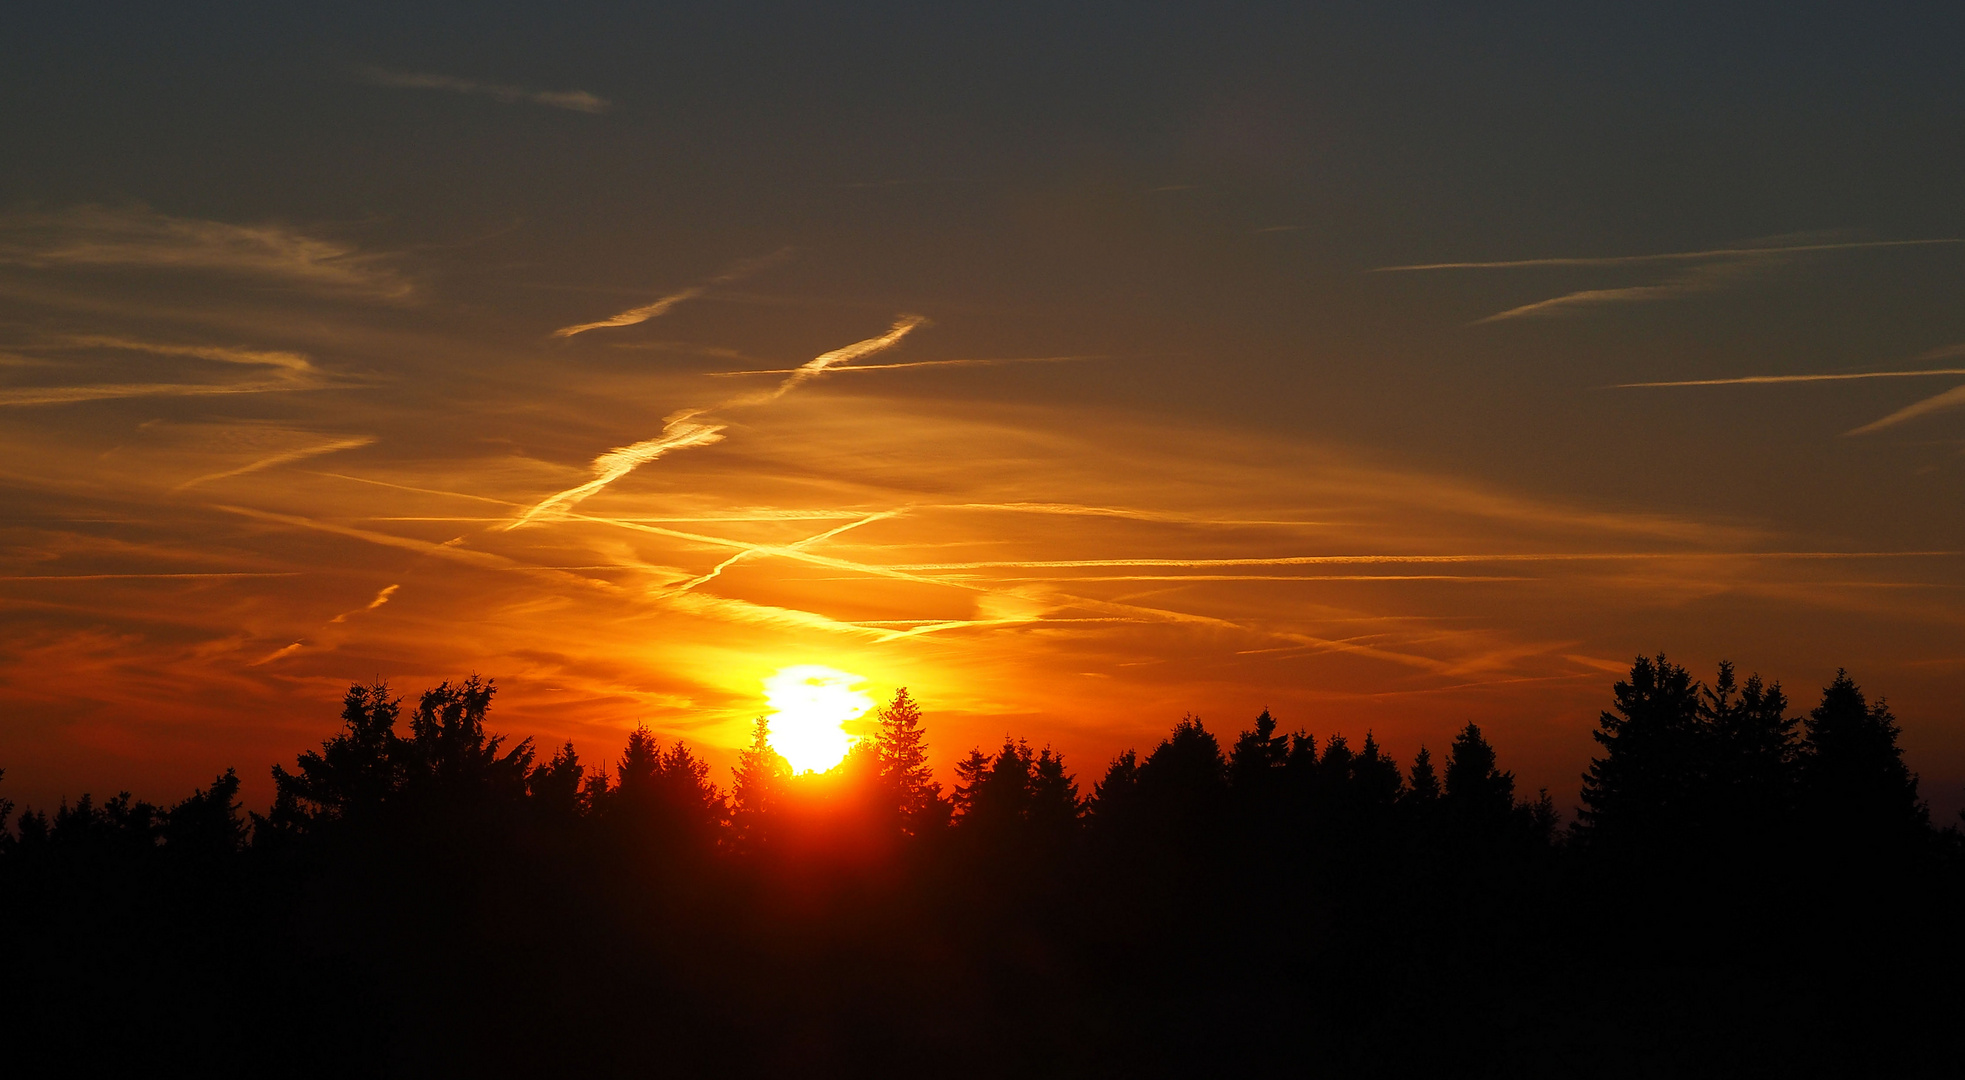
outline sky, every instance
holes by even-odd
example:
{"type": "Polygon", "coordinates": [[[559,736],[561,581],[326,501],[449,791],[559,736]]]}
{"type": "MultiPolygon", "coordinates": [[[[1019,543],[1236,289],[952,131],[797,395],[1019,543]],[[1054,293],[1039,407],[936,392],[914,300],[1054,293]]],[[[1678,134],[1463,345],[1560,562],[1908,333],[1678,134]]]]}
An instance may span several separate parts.
{"type": "Polygon", "coordinates": [[[938,765],[1014,734],[1058,748],[1086,787],[1121,748],[1147,748],[1188,712],[1227,737],[1268,707],[1286,729],[1376,738],[1403,759],[1477,721],[1521,782],[1571,806],[1598,712],[1635,656],[1663,652],[1707,679],[1722,659],[1777,681],[1806,709],[1840,666],[1893,709],[1935,811],[1965,802],[1965,200],[1964,10],[1938,5],[833,5],[418,5],[282,11],[259,5],[10,5],[0,21],[0,794],[41,805],[92,790],[171,800],[237,766],[252,804],[270,798],[267,768],[330,735],[347,685],[384,678],[406,695],[477,671],[498,681],[493,727],[610,760],[637,723],[692,743],[726,776],[775,671],[814,664],[858,675],[878,700],[904,684],[923,707],[938,765]]]}

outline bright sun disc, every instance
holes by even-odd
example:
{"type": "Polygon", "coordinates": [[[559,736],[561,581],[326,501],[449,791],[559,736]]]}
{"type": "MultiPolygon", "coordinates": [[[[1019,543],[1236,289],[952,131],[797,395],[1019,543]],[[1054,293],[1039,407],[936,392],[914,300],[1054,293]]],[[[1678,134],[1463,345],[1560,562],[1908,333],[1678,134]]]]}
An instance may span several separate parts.
{"type": "Polygon", "coordinates": [[[769,745],[787,760],[795,773],[828,771],[843,760],[854,741],[842,725],[866,713],[875,703],[868,695],[854,688],[865,678],[821,665],[798,665],[784,668],[763,680],[766,699],[774,711],[769,716],[769,745]]]}

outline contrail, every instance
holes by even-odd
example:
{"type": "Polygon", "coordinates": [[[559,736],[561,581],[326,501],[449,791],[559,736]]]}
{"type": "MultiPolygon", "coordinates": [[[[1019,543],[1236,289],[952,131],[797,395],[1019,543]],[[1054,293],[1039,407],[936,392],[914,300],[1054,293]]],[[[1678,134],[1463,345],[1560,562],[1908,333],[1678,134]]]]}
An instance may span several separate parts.
{"type": "Polygon", "coordinates": [[[591,330],[635,325],[661,316],[678,304],[704,296],[708,286],[730,283],[783,262],[791,253],[791,248],[783,248],[763,257],[741,260],[729,270],[712,278],[705,284],[692,286],[600,321],[563,327],[553,332],[553,337],[566,338],[591,330]]]}
{"type": "Polygon", "coordinates": [[[694,423],[691,418],[701,413],[699,409],[676,414],[666,420],[662,434],[656,438],[616,449],[595,459],[592,465],[596,477],[586,483],[558,493],[525,510],[518,518],[505,527],[506,531],[522,526],[549,510],[571,507],[642,465],[671,451],[709,445],[722,440],[724,425],[694,423]]]}
{"type": "Polygon", "coordinates": [[[1929,398],[1916,402],[1882,418],[1844,433],[1851,436],[1865,434],[1886,428],[1923,415],[1965,407],[1965,386],[1959,386],[1929,398]]]}
{"type": "Polygon", "coordinates": [[[441,90],[455,93],[484,96],[508,103],[526,101],[551,107],[589,113],[603,113],[611,106],[612,102],[584,90],[546,91],[508,84],[490,83],[440,74],[392,71],[375,67],[356,68],[356,77],[373,85],[396,88],[441,90]]]}
{"type": "Polygon", "coordinates": [[[616,449],[593,460],[594,479],[551,496],[521,513],[505,530],[516,529],[548,511],[569,508],[641,466],[671,451],[709,445],[722,440],[725,424],[696,422],[696,418],[718,410],[766,404],[832,369],[892,347],[927,320],[919,315],[903,315],[883,334],[823,354],[793,370],[774,390],[734,398],[709,407],[682,410],[665,418],[663,433],[656,438],[616,449]]]}
{"type": "Polygon", "coordinates": [[[391,584],[382,588],[370,602],[363,607],[342,613],[329,620],[330,625],[344,622],[353,615],[377,609],[387,603],[400,588],[400,584],[391,584]]]}
{"type": "MultiPolygon", "coordinates": [[[[857,365],[842,370],[861,371],[879,371],[934,367],[994,366],[1024,363],[1057,363],[1101,359],[1093,355],[1070,356],[993,358],[968,358],[857,365]]],[[[773,374],[788,374],[801,370],[796,368],[780,369],[757,369],[722,371],[705,373],[713,377],[728,377],[773,374]]]]}
{"type": "Polygon", "coordinates": [[[1965,238],[1938,238],[1934,239],[1813,244],[1772,247],[1726,248],[1697,251],[1628,256],[1590,257],[1564,257],[1495,261],[1449,262],[1376,267],[1367,272],[1405,272],[1474,269],[1503,269],[1557,267],[1599,267],[1751,257],[1773,254],[1956,244],[1965,242],[1965,238]]]}
{"type": "Polygon", "coordinates": [[[1965,375],[1965,368],[1945,368],[1916,370],[1789,375],[1769,375],[1697,380],[1662,381],[1615,384],[1608,388],[1654,388],[1788,383],[1853,380],[1883,378],[1965,375]]]}
{"type": "Polygon", "coordinates": [[[590,330],[633,325],[661,316],[677,304],[702,296],[705,290],[699,286],[692,286],[681,291],[658,299],[651,303],[619,313],[605,320],[563,327],[552,332],[554,337],[567,338],[590,330]]]}
{"type": "Polygon", "coordinates": [[[296,461],[340,451],[368,446],[376,440],[365,436],[338,440],[330,443],[281,452],[237,468],[194,478],[176,486],[172,491],[182,491],[200,484],[244,475],[296,461]]]}

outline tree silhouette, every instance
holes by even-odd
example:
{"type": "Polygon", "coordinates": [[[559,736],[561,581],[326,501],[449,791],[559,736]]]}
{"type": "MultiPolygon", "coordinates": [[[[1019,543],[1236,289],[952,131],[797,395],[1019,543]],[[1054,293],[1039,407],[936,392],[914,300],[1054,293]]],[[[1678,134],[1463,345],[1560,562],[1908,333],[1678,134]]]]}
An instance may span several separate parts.
{"type": "Polygon", "coordinates": [[[176,857],[211,862],[221,861],[239,852],[247,841],[248,829],[237,800],[241,782],[234,770],[228,768],[208,789],[199,789],[163,814],[160,834],[166,850],[176,857]]]}
{"type": "Polygon", "coordinates": [[[320,752],[308,751],[299,755],[294,774],[277,764],[273,767],[275,798],[269,817],[256,823],[256,833],[264,835],[307,830],[324,822],[372,814],[397,793],[402,779],[402,757],[393,728],[400,713],[400,700],[390,697],[388,685],[380,681],[370,686],[352,685],[344,698],[342,717],[345,730],[325,741],[320,752]]]}
{"type": "Polygon", "coordinates": [[[754,722],[751,744],[740,754],[738,764],[734,767],[731,797],[731,820],[740,844],[754,850],[768,846],[771,840],[773,815],[779,811],[792,771],[790,763],[769,744],[770,727],[768,717],[759,715],[754,722]]]}
{"type": "Polygon", "coordinates": [[[893,798],[903,833],[917,836],[938,830],[948,823],[951,811],[929,762],[920,709],[904,687],[898,687],[891,701],[879,711],[877,729],[871,741],[876,756],[880,781],[893,798]]]}
{"type": "Polygon", "coordinates": [[[1486,741],[1477,725],[1469,722],[1453,740],[1446,769],[1442,807],[1451,820],[1472,829],[1490,830],[1504,826],[1515,809],[1513,773],[1498,769],[1496,752],[1486,741]]]}
{"type": "Polygon", "coordinates": [[[1779,684],[1764,686],[1758,674],[1749,677],[1744,687],[1737,686],[1733,664],[1722,660],[1712,687],[1702,688],[1699,713],[1709,738],[1704,763],[1708,769],[1706,798],[1716,834],[1734,845],[1772,843],[1773,835],[1784,829],[1796,810],[1796,719],[1786,715],[1787,702],[1779,684]]]}
{"type": "Polygon", "coordinates": [[[615,785],[604,795],[603,814],[635,834],[661,841],[702,846],[713,843],[716,829],[727,819],[728,808],[720,791],[708,778],[709,766],[695,757],[686,744],[678,740],[665,750],[647,725],[640,725],[631,733],[616,770],[615,785]]]}
{"type": "Polygon", "coordinates": [[[558,749],[546,764],[533,768],[526,777],[526,787],[533,804],[549,820],[564,824],[577,818],[583,810],[582,787],[585,766],[580,762],[573,743],[569,740],[558,749]]]}
{"type": "Polygon", "coordinates": [[[474,674],[456,685],[447,681],[423,694],[410,723],[411,739],[401,747],[405,785],[425,789],[452,800],[484,800],[514,803],[524,797],[534,755],[531,738],[523,739],[501,755],[504,737],[486,733],[484,722],[496,686],[474,674]]]}
{"type": "Polygon", "coordinates": [[[1593,737],[1605,751],[1584,773],[1578,833],[1596,846],[1655,851],[1686,841],[1700,819],[1699,790],[1708,748],[1699,716],[1699,688],[1684,668],[1670,663],[1661,653],[1656,659],[1637,657],[1629,677],[1613,686],[1614,711],[1603,712],[1593,737]]]}
{"type": "Polygon", "coordinates": [[[1442,796],[1441,786],[1428,749],[1422,746],[1417,753],[1410,770],[1406,793],[1406,800],[1414,806],[1429,809],[1436,804],[1442,796]]]}
{"type": "Polygon", "coordinates": [[[1929,832],[1929,811],[1918,797],[1917,778],[1903,762],[1895,718],[1881,699],[1872,706],[1846,672],[1840,670],[1808,717],[1800,760],[1801,793],[1809,825],[1815,835],[1837,852],[1850,853],[1875,845],[1898,849],[1922,841],[1929,832]]]}

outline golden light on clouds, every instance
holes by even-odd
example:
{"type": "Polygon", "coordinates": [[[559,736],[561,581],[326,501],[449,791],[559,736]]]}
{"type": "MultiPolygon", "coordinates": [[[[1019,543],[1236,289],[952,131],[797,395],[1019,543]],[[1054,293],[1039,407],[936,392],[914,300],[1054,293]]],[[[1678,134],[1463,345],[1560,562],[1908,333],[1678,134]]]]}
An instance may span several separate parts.
{"type": "MultiPolygon", "coordinates": [[[[0,292],[0,454],[12,512],[0,525],[0,702],[21,720],[0,731],[0,763],[45,762],[47,776],[111,774],[140,788],[152,766],[182,787],[215,761],[239,765],[253,799],[266,763],[320,738],[346,685],[385,676],[405,694],[475,670],[500,682],[499,728],[605,759],[637,722],[692,743],[721,772],[746,742],[764,679],[776,747],[802,771],[835,765],[878,693],[856,671],[908,686],[925,709],[937,766],[1010,733],[1048,740],[1086,772],[1192,709],[1227,731],[1269,706],[1285,725],[1376,736],[1402,755],[1474,719],[1511,747],[1526,783],[1570,784],[1607,679],[1638,651],[1713,652],[1794,680],[1783,654],[1875,671],[1832,640],[1896,640],[1910,663],[1870,678],[1907,707],[1946,682],[1965,560],[1935,529],[1869,536],[1664,498],[1612,500],[1500,473],[1476,460],[1427,463],[1324,436],[1189,408],[1107,400],[1105,381],[1176,381],[1187,365],[1055,326],[1012,335],[956,304],[779,305],[729,299],[733,271],[682,303],[644,303],[589,333],[549,336],[578,314],[626,307],[612,297],[516,309],[485,325],[462,324],[397,285],[424,280],[417,264],[286,230],[146,217],[106,218],[53,216],[0,227],[1,286],[11,250],[34,255],[34,294],[0,292]],[[647,323],[690,341],[687,349],[620,348],[647,323]],[[729,357],[754,362],[760,386],[732,392],[729,357]],[[201,291],[252,274],[280,289],[201,291]],[[826,659],[773,673],[758,657],[826,659]],[[143,291],[177,282],[166,306],[143,291]]],[[[1638,395],[1589,392],[1583,403],[1617,409],[1638,395]]]]}
{"type": "Polygon", "coordinates": [[[873,699],[857,687],[866,681],[863,677],[820,665],[786,666],[762,681],[769,706],[770,744],[799,773],[828,771],[844,759],[855,740],[843,727],[873,708],[873,699]]]}

